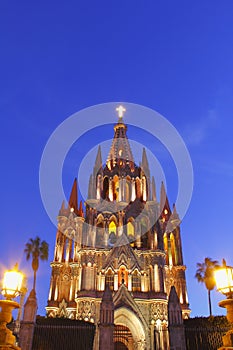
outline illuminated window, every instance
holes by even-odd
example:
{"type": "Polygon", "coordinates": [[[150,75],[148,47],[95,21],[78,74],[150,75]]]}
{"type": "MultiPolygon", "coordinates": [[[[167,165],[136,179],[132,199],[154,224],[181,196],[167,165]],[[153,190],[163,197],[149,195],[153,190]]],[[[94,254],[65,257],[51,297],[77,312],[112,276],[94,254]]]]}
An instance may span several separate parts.
{"type": "Polygon", "coordinates": [[[102,198],[104,199],[108,198],[109,194],[109,179],[106,177],[105,176],[103,183],[103,189],[102,198]]]}
{"type": "Polygon", "coordinates": [[[171,247],[172,261],[175,266],[177,263],[177,256],[176,251],[175,238],[173,234],[172,233],[170,237],[171,247]]]}
{"type": "Polygon", "coordinates": [[[107,285],[108,285],[111,291],[112,289],[113,291],[114,285],[114,275],[112,271],[110,270],[109,269],[105,277],[106,286],[107,285]]]}
{"type": "Polygon", "coordinates": [[[166,253],[166,264],[168,264],[168,246],[167,237],[165,233],[164,238],[164,249],[166,253]]]}
{"type": "Polygon", "coordinates": [[[113,246],[116,241],[116,225],[114,221],[111,221],[109,225],[109,242],[108,242],[110,246],[113,246]]]}
{"type": "Polygon", "coordinates": [[[113,181],[113,199],[117,201],[118,201],[119,197],[119,183],[118,176],[114,176],[113,181]]]}
{"type": "Polygon", "coordinates": [[[137,270],[136,269],[132,275],[132,291],[140,291],[141,287],[141,281],[140,276],[137,270]]]}
{"type": "Polygon", "coordinates": [[[126,266],[122,266],[122,268],[121,266],[118,272],[118,283],[119,285],[124,284],[127,286],[128,286],[128,273],[125,267],[126,266]]]}

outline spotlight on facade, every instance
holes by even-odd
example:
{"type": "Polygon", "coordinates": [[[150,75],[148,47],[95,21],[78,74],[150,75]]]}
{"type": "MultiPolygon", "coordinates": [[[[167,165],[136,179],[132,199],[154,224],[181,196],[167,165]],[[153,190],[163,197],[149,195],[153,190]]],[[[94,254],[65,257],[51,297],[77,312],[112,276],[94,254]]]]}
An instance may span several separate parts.
{"type": "Polygon", "coordinates": [[[6,325],[11,321],[12,317],[12,310],[18,308],[19,308],[19,304],[11,299],[16,297],[20,294],[22,285],[23,278],[23,274],[18,270],[18,265],[17,263],[13,269],[5,272],[4,275],[2,293],[6,300],[0,300],[0,305],[1,309],[0,314],[0,349],[21,349],[15,345],[15,337],[12,333],[7,327],[6,325]]]}
{"type": "Polygon", "coordinates": [[[227,312],[227,318],[228,322],[232,325],[231,329],[223,336],[223,346],[218,350],[233,349],[233,267],[229,266],[226,265],[226,262],[223,258],[223,261],[222,266],[215,270],[215,277],[217,290],[226,296],[226,299],[219,302],[219,306],[222,307],[226,308],[227,312]]]}

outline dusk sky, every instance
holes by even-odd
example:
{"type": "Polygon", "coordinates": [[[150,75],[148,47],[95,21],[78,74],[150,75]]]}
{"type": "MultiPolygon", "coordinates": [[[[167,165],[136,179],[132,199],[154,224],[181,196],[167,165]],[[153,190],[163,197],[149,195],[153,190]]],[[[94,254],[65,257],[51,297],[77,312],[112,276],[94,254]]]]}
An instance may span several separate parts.
{"type": "MultiPolygon", "coordinates": [[[[74,1],[35,1],[1,1],[0,10],[0,32],[1,63],[0,86],[1,146],[1,227],[0,268],[1,278],[5,268],[10,268],[18,261],[21,269],[29,276],[28,289],[32,289],[32,272],[30,262],[26,262],[23,250],[26,242],[37,235],[48,242],[50,247],[49,261],[40,263],[37,284],[37,294],[39,302],[38,314],[45,315],[50,279],[50,262],[53,258],[56,228],[46,213],[40,196],[39,179],[40,162],[44,147],[52,133],[66,118],[79,111],[90,106],[116,101],[128,102],[148,107],[160,113],[175,127],[183,139],[190,154],[193,165],[194,177],[193,195],[190,206],[181,226],[184,262],[187,267],[186,274],[191,316],[208,315],[207,290],[194,278],[197,263],[208,257],[221,261],[224,257],[229,265],[233,265],[232,247],[233,243],[232,215],[233,179],[233,0],[166,1],[162,0],[74,1]]],[[[77,176],[80,162],[87,152],[99,143],[113,138],[113,126],[109,125],[92,131],[71,149],[64,164],[63,175],[64,190],[68,198],[73,179],[77,176]]],[[[127,137],[146,145],[160,161],[166,178],[168,195],[171,205],[177,198],[177,175],[157,142],[151,145],[146,136],[129,127],[127,137]]],[[[218,301],[224,298],[217,291],[213,291],[213,314],[225,314],[224,310],[218,307],[218,301]]],[[[115,110],[109,118],[112,124],[115,110]]],[[[124,119],[127,124],[127,111],[124,119]]],[[[61,203],[55,203],[59,209],[61,203]]],[[[133,125],[133,115],[130,120],[133,125]]]]}

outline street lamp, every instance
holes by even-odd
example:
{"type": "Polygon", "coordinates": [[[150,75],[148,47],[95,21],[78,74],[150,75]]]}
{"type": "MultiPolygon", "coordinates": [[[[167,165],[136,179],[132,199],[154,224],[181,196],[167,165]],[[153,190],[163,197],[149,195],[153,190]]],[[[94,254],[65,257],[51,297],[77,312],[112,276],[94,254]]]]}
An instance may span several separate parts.
{"type": "Polygon", "coordinates": [[[227,312],[227,318],[228,322],[232,325],[232,327],[223,337],[223,346],[218,350],[233,349],[233,267],[229,266],[226,265],[226,262],[223,258],[223,261],[222,266],[215,270],[215,277],[217,290],[228,297],[226,299],[219,302],[219,306],[222,307],[226,308],[227,312]]]}
{"type": "Polygon", "coordinates": [[[16,297],[20,294],[23,278],[23,274],[18,271],[18,265],[17,263],[13,269],[5,272],[4,275],[2,293],[7,300],[0,300],[0,305],[1,309],[0,316],[0,349],[21,349],[15,345],[15,337],[9,329],[5,326],[11,321],[12,317],[12,310],[19,307],[18,303],[12,300],[12,299],[16,297]]]}

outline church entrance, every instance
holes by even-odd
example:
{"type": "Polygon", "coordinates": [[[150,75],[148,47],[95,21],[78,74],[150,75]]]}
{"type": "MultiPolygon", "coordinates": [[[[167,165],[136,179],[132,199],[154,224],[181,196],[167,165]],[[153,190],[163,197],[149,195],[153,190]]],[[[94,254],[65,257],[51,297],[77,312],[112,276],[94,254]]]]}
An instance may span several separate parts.
{"type": "Polygon", "coordinates": [[[140,350],[145,349],[145,331],[143,325],[141,321],[138,317],[136,313],[123,306],[114,310],[114,345],[114,349],[130,350],[139,349],[140,347],[140,350]],[[124,345],[126,347],[119,347],[124,345]]]}
{"type": "Polygon", "coordinates": [[[133,339],[132,335],[130,331],[126,326],[120,325],[115,325],[114,330],[114,350],[129,350],[133,349],[133,339]]]}

